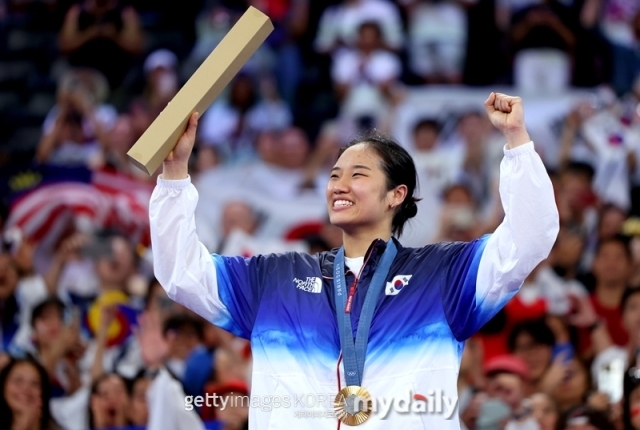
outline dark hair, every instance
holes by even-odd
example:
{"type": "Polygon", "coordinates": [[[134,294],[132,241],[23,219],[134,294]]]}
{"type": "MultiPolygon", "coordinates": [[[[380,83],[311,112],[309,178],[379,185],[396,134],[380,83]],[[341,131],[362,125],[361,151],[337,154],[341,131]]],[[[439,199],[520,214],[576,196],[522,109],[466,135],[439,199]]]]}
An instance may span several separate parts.
{"type": "Polygon", "coordinates": [[[640,287],[634,287],[632,288],[627,288],[624,292],[621,299],[620,310],[624,313],[626,307],[630,298],[637,294],[640,294],[640,287]]]}
{"type": "Polygon", "coordinates": [[[359,25],[358,29],[358,33],[360,33],[364,30],[367,29],[374,29],[377,33],[379,38],[380,37],[382,36],[382,30],[379,22],[374,20],[366,20],[359,25]]]}
{"type": "Polygon", "coordinates": [[[419,131],[423,129],[431,129],[435,131],[435,132],[439,134],[443,126],[435,119],[429,118],[423,118],[416,123],[413,128],[413,133],[414,135],[419,131]]]}
{"type": "Polygon", "coordinates": [[[510,352],[514,352],[517,337],[522,334],[528,334],[533,339],[535,343],[545,345],[551,346],[555,345],[555,337],[553,332],[547,324],[544,319],[537,319],[539,320],[524,321],[514,326],[509,335],[508,340],[508,348],[510,352]]]}
{"type": "Polygon", "coordinates": [[[130,391],[130,386],[132,386],[132,382],[127,378],[115,372],[110,373],[103,373],[94,380],[93,380],[91,384],[90,395],[90,399],[88,403],[88,410],[89,428],[94,429],[96,424],[94,423],[95,417],[93,411],[91,397],[98,394],[98,389],[101,384],[106,380],[114,376],[120,379],[124,383],[126,391],[129,395],[130,391]]]}
{"type": "Polygon", "coordinates": [[[560,173],[561,175],[568,174],[573,174],[577,175],[582,176],[590,183],[592,182],[595,174],[595,170],[590,164],[582,162],[578,162],[574,161],[569,163],[562,169],[560,173]]]}
{"type": "Polygon", "coordinates": [[[34,367],[39,375],[40,379],[40,384],[42,411],[40,423],[40,428],[45,429],[58,428],[57,422],[51,417],[49,402],[51,396],[50,389],[49,377],[47,372],[42,365],[29,355],[25,358],[11,358],[11,360],[0,372],[0,429],[8,429],[12,428],[13,414],[8,404],[4,394],[9,374],[17,365],[24,364],[28,364],[34,367]]]}
{"type": "Polygon", "coordinates": [[[603,247],[610,243],[616,243],[620,244],[623,248],[626,256],[629,261],[632,260],[632,253],[630,247],[630,238],[621,234],[615,234],[617,235],[598,241],[596,246],[595,255],[598,255],[603,247]]]}
{"type": "Polygon", "coordinates": [[[414,197],[417,186],[417,171],[413,160],[407,151],[392,138],[378,133],[374,130],[367,132],[351,141],[339,151],[338,158],[343,154],[345,150],[358,144],[366,144],[374,150],[381,159],[381,167],[385,174],[387,181],[387,190],[391,190],[400,185],[405,185],[407,188],[407,195],[405,199],[396,211],[392,221],[392,233],[397,236],[401,236],[406,222],[411,218],[415,217],[418,209],[416,203],[422,199],[414,197]]]}
{"type": "Polygon", "coordinates": [[[192,316],[183,314],[179,314],[171,316],[167,319],[163,325],[163,335],[166,335],[170,331],[179,331],[190,328],[194,330],[201,341],[204,337],[204,329],[203,324],[201,320],[192,316]]]}
{"type": "Polygon", "coordinates": [[[586,419],[589,424],[600,430],[615,430],[615,428],[606,415],[601,412],[586,406],[576,406],[563,413],[556,422],[556,430],[565,430],[570,422],[577,419],[586,419]]]}
{"type": "Polygon", "coordinates": [[[65,318],[64,317],[65,305],[60,299],[54,296],[52,296],[47,298],[41,302],[33,309],[31,317],[31,326],[34,327],[35,321],[40,318],[41,318],[45,311],[49,309],[49,308],[53,308],[57,310],[61,319],[65,318]]]}

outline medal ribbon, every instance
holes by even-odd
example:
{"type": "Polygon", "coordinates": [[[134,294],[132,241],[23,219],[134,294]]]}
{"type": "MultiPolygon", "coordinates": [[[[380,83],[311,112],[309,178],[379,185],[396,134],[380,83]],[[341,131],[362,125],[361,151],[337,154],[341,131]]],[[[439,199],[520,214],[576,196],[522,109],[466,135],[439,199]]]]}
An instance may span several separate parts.
{"type": "Polygon", "coordinates": [[[386,278],[396,255],[397,251],[394,241],[390,239],[375,271],[367,292],[358,324],[356,337],[354,342],[350,313],[345,311],[347,300],[347,295],[344,265],[344,247],[340,247],[334,262],[335,303],[343,357],[344,372],[347,386],[360,386],[362,382],[365,358],[369,336],[370,327],[377,300],[386,282],[386,278]],[[340,314],[342,309],[342,317],[340,314]]]}

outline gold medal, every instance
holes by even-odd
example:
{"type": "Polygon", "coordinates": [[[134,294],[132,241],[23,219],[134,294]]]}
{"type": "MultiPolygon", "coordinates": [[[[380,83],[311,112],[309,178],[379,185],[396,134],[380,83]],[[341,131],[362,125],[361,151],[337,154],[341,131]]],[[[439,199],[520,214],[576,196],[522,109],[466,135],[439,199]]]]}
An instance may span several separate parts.
{"type": "Polygon", "coordinates": [[[343,388],[337,395],[334,401],[334,406],[337,418],[343,423],[350,426],[357,426],[365,422],[371,415],[373,406],[373,402],[369,393],[361,387],[353,385],[343,388]]]}

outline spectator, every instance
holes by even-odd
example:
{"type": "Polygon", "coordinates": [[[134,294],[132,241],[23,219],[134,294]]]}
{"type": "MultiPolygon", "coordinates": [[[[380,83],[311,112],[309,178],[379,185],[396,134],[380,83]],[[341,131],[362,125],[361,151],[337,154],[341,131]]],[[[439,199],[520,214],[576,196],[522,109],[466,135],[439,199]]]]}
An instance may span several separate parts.
{"type": "Polygon", "coordinates": [[[38,302],[47,296],[47,289],[42,279],[37,277],[29,278],[19,277],[19,266],[9,253],[3,251],[0,255],[0,308],[2,312],[0,318],[1,324],[1,350],[14,354],[23,354],[28,345],[30,338],[30,320],[32,310],[38,302]]]}
{"type": "Polygon", "coordinates": [[[624,429],[635,429],[640,428],[640,415],[638,412],[640,405],[640,390],[638,389],[640,386],[640,375],[636,366],[632,366],[628,371],[624,373],[623,386],[624,399],[623,402],[623,421],[624,429]]]}
{"type": "Polygon", "coordinates": [[[168,350],[165,364],[168,370],[172,372],[175,377],[180,380],[184,377],[185,363],[189,356],[201,343],[203,339],[203,329],[201,321],[197,318],[190,315],[183,314],[169,317],[163,324],[163,335],[166,340],[168,350]]]}
{"type": "Polygon", "coordinates": [[[136,9],[129,5],[125,5],[121,0],[85,0],[79,4],[72,5],[66,14],[59,38],[60,51],[67,56],[71,65],[75,67],[86,67],[98,70],[106,76],[111,87],[115,89],[119,87],[132,64],[132,60],[143,52],[143,32],[136,9]]]}
{"type": "Polygon", "coordinates": [[[556,347],[557,342],[554,333],[543,319],[523,322],[515,326],[509,334],[508,343],[509,351],[523,360],[528,364],[533,392],[540,391],[552,395],[567,373],[567,363],[571,358],[570,350],[562,353],[560,348],[556,347]]]}
{"type": "Polygon", "coordinates": [[[536,393],[531,396],[531,404],[534,416],[538,422],[541,430],[555,430],[559,416],[559,413],[556,405],[552,398],[548,395],[543,393],[536,393]]]}
{"type": "Polygon", "coordinates": [[[465,52],[467,36],[467,23],[465,11],[460,0],[450,0],[443,2],[436,2],[425,0],[405,0],[402,2],[406,8],[409,19],[408,30],[408,42],[409,64],[412,72],[430,84],[458,84],[462,82],[462,71],[465,59],[465,52]]]}
{"type": "Polygon", "coordinates": [[[576,38],[571,28],[566,24],[569,20],[567,8],[557,0],[548,0],[528,7],[515,14],[512,20],[511,36],[512,50],[514,57],[514,83],[523,91],[528,93],[541,92],[548,94],[566,90],[571,83],[573,58],[576,38]]]}
{"type": "Polygon", "coordinates": [[[510,412],[505,429],[538,429],[537,423],[532,414],[532,411],[525,401],[528,381],[529,383],[529,373],[527,365],[519,357],[507,355],[496,357],[489,361],[485,366],[485,373],[487,380],[487,395],[491,398],[498,399],[509,408],[510,412]]]}
{"type": "Polygon", "coordinates": [[[236,381],[223,384],[209,384],[204,392],[211,396],[218,395],[218,407],[203,408],[201,415],[204,421],[217,420],[223,422],[222,430],[243,430],[248,428],[248,422],[249,390],[246,384],[241,381],[236,381]],[[228,406],[222,408],[223,404],[228,406]]]}
{"type": "MultiPolygon", "coordinates": [[[[610,372],[614,382],[622,386],[622,373],[617,371],[638,365],[640,346],[640,289],[633,288],[625,291],[621,302],[622,316],[622,325],[625,331],[634,335],[629,337],[629,342],[624,345],[616,345],[611,337],[604,321],[596,319],[592,333],[593,344],[596,354],[591,367],[591,375],[594,381],[598,381],[603,374],[610,372]]],[[[611,402],[616,403],[622,399],[612,397],[611,402]]]]}
{"type": "Polygon", "coordinates": [[[308,29],[309,15],[309,0],[251,0],[249,3],[263,11],[271,18],[275,28],[273,33],[267,40],[267,44],[270,48],[275,61],[273,69],[277,84],[278,91],[290,107],[295,107],[296,91],[303,75],[303,69],[302,56],[300,48],[300,40],[308,29]]]}
{"type": "Polygon", "coordinates": [[[49,391],[48,377],[45,369],[33,359],[12,359],[0,372],[0,428],[7,429],[29,429],[36,428],[42,430],[57,430],[61,428],[52,417],[49,407],[50,396],[49,391]]]}
{"type": "Polygon", "coordinates": [[[565,412],[575,407],[583,405],[587,402],[591,384],[589,373],[584,365],[578,358],[574,358],[567,363],[565,376],[551,394],[558,407],[561,412],[565,412]]]}
{"type": "Polygon", "coordinates": [[[421,187],[423,192],[427,190],[438,195],[449,185],[455,181],[456,160],[452,151],[445,149],[443,140],[441,136],[442,128],[442,124],[435,119],[427,118],[417,122],[413,128],[413,136],[411,151],[421,178],[421,187]]]}
{"type": "Polygon", "coordinates": [[[147,401],[147,394],[149,387],[154,380],[142,369],[129,385],[129,396],[131,400],[129,412],[129,418],[132,425],[141,429],[145,428],[149,420],[149,409],[147,401]]]}
{"type": "Polygon", "coordinates": [[[468,184],[464,183],[457,183],[449,186],[443,191],[443,200],[439,218],[440,220],[438,231],[433,240],[434,242],[466,240],[470,237],[475,237],[479,223],[476,202],[468,184]]]}
{"type": "MultiPolygon", "coordinates": [[[[628,285],[629,278],[631,274],[631,252],[628,245],[628,241],[620,235],[599,242],[593,264],[593,274],[595,278],[595,288],[591,296],[591,303],[597,315],[605,321],[607,330],[611,338],[616,345],[623,346],[627,344],[629,339],[627,332],[622,324],[621,302],[628,285]]],[[[588,333],[583,333],[584,349],[590,344],[588,333]]]]}
{"type": "Polygon", "coordinates": [[[56,297],[47,299],[34,308],[32,315],[34,354],[46,370],[50,379],[52,388],[52,397],[58,397],[71,396],[80,388],[83,382],[79,362],[85,353],[86,347],[80,336],[80,328],[78,319],[66,325],[64,319],[65,305],[56,297]]]}
{"type": "Polygon", "coordinates": [[[380,30],[381,48],[398,51],[402,48],[404,40],[402,25],[398,9],[393,3],[386,0],[343,0],[341,4],[328,7],[321,16],[315,43],[315,50],[322,54],[337,54],[341,48],[354,48],[357,43],[359,30],[364,22],[376,22],[380,30]]]}
{"type": "Polygon", "coordinates": [[[223,100],[215,102],[203,117],[200,137],[201,141],[200,145],[209,145],[218,147],[227,162],[236,163],[254,160],[254,142],[259,132],[282,130],[291,124],[292,118],[288,107],[277,99],[277,95],[272,85],[267,83],[263,84],[264,99],[260,100],[252,78],[245,74],[238,74],[232,83],[228,101],[223,100]]]}
{"type": "Polygon", "coordinates": [[[43,163],[49,163],[63,165],[79,165],[94,166],[100,164],[102,147],[106,140],[106,134],[114,124],[117,114],[113,107],[103,104],[107,96],[108,88],[103,76],[99,73],[89,69],[76,69],[67,72],[62,78],[59,84],[57,104],[51,110],[47,116],[43,125],[43,135],[38,145],[36,156],[36,161],[43,163]]]}
{"type": "Polygon", "coordinates": [[[611,46],[613,54],[613,69],[612,84],[617,93],[621,95],[625,94],[631,90],[640,69],[640,6],[637,2],[622,0],[597,0],[601,13],[600,27],[611,46]]]}
{"type": "Polygon", "coordinates": [[[603,430],[615,430],[614,426],[608,419],[606,415],[589,407],[577,406],[561,414],[556,430],[590,429],[603,430]]]}
{"type": "Polygon", "coordinates": [[[365,21],[358,27],[358,39],[354,47],[342,50],[337,54],[333,62],[331,73],[335,91],[341,104],[340,115],[347,123],[348,129],[379,127],[391,104],[395,102],[396,95],[394,91],[401,73],[401,64],[397,56],[382,49],[381,29],[378,23],[371,21],[365,21]]]}
{"type": "Polygon", "coordinates": [[[150,54],[146,59],[144,65],[144,70],[146,78],[146,84],[143,97],[146,101],[148,106],[154,117],[162,111],[168,103],[177,94],[179,87],[178,68],[178,59],[174,53],[166,49],[158,49],[150,54]]]}
{"type": "Polygon", "coordinates": [[[129,425],[128,415],[130,400],[125,380],[117,374],[107,374],[103,375],[92,384],[90,408],[90,428],[96,430],[106,430],[112,428],[124,427],[129,425]]]}
{"type": "Polygon", "coordinates": [[[470,110],[460,114],[455,132],[448,144],[455,153],[457,168],[455,173],[457,182],[463,182],[470,187],[474,199],[479,206],[479,213],[483,215],[492,209],[493,197],[500,160],[502,156],[503,141],[495,135],[495,131],[487,119],[478,110],[470,110]]]}

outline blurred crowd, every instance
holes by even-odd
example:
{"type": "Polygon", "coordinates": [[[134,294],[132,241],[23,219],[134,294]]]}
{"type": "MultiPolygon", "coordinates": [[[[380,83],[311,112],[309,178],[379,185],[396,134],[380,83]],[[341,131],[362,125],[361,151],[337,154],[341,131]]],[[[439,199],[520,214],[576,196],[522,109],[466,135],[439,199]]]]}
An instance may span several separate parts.
{"type": "Polygon", "coordinates": [[[640,0],[205,0],[178,2],[107,0],[0,0],[0,358],[0,429],[247,429],[247,407],[185,407],[185,396],[240,396],[250,393],[251,351],[248,342],[221,330],[171,300],[153,277],[153,258],[148,229],[148,201],[159,171],[150,177],[130,164],[126,153],[250,5],[268,14],[276,29],[201,119],[190,172],[200,196],[196,216],[199,238],[212,253],[249,256],[274,252],[320,252],[341,246],[341,233],[328,222],[324,192],[330,168],[341,145],[366,127],[395,134],[400,116],[411,111],[400,142],[413,156],[419,172],[420,209],[399,240],[406,246],[421,246],[440,241],[468,241],[495,230],[503,218],[498,182],[504,141],[488,121],[479,102],[460,108],[446,102],[477,88],[503,88],[523,97],[529,131],[553,179],[561,221],[560,234],[550,256],[527,278],[520,293],[464,346],[459,382],[459,417],[465,430],[545,430],[640,429],[640,0]],[[437,114],[422,115],[416,99],[436,107],[437,114]],[[543,115],[526,109],[532,99],[541,100],[543,115]],[[429,98],[431,88],[438,88],[441,101],[429,98]]]}

